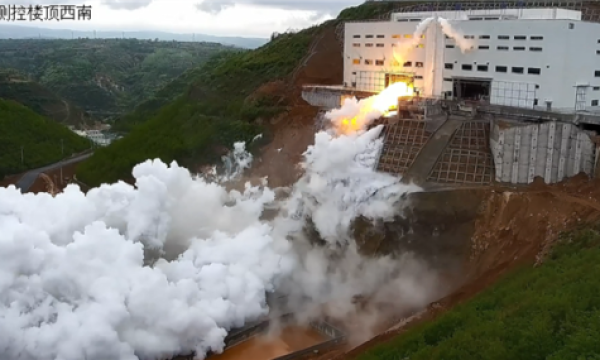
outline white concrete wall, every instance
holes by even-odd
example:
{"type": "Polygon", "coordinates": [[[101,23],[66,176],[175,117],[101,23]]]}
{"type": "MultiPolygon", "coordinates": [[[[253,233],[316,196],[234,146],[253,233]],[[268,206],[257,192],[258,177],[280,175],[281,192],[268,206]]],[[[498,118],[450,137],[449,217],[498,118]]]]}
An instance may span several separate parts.
{"type": "MultiPolygon", "coordinates": [[[[555,20],[461,20],[452,22],[454,29],[468,36],[473,35],[476,50],[463,54],[458,47],[450,48],[445,46],[456,44],[454,40],[440,36],[439,26],[430,26],[421,42],[424,48],[415,48],[405,59],[413,64],[409,68],[394,63],[393,45],[406,40],[403,35],[412,35],[419,21],[395,22],[346,23],[344,55],[345,56],[344,81],[349,86],[356,81],[358,90],[379,91],[384,87],[385,72],[411,72],[416,76],[415,87],[423,89],[422,93],[440,97],[444,91],[452,91],[452,77],[491,78],[497,83],[510,84],[510,88],[535,87],[534,100],[521,98],[517,103],[529,108],[535,105],[545,107],[545,100],[552,101],[552,110],[575,111],[575,85],[589,85],[585,91],[584,108],[588,111],[599,111],[600,105],[593,106],[594,100],[600,102],[600,77],[594,74],[600,70],[600,24],[563,19],[577,16],[571,10],[552,9],[555,20]],[[512,73],[512,67],[523,67],[523,74],[512,73]],[[540,74],[528,74],[528,68],[539,69],[540,74]],[[496,71],[497,66],[507,67],[506,73],[496,71]],[[470,71],[461,69],[463,64],[473,65],[470,71]],[[487,66],[487,71],[477,71],[477,65],[487,66]],[[421,68],[414,67],[415,62],[424,62],[425,66],[421,68]],[[517,40],[514,36],[525,36],[527,40],[517,40]],[[383,60],[383,65],[375,65],[375,60],[383,60]],[[364,60],[371,60],[374,65],[366,65],[364,60]],[[360,65],[353,64],[354,59],[360,60],[360,65]],[[446,69],[446,64],[451,64],[452,69],[446,69]],[[504,51],[498,47],[509,47],[504,51]],[[401,39],[393,37],[401,34],[401,39]],[[509,36],[505,41],[501,36],[509,36]],[[538,41],[535,36],[542,36],[538,41]]],[[[408,13],[400,15],[420,19],[431,17],[432,13],[408,13]]],[[[496,104],[506,101],[496,99],[496,104]]]]}
{"type": "MultiPolygon", "coordinates": [[[[434,13],[440,17],[451,20],[465,20],[473,18],[492,19],[500,18],[504,19],[508,18],[523,19],[558,19],[581,20],[581,11],[553,8],[545,8],[543,9],[495,9],[475,10],[453,11],[442,11],[434,13]]],[[[432,16],[432,12],[414,12],[410,13],[395,13],[391,15],[391,21],[408,22],[414,22],[418,23],[420,19],[432,16]]]]}
{"type": "Polygon", "coordinates": [[[554,183],[575,175],[582,171],[588,174],[592,175],[595,153],[595,147],[588,134],[573,125],[554,122],[547,123],[508,127],[496,123],[492,124],[490,136],[490,144],[495,166],[496,181],[505,183],[522,184],[531,183],[536,176],[543,177],[546,183],[554,183]]]}
{"type": "Polygon", "coordinates": [[[308,103],[313,106],[329,109],[339,108],[342,102],[342,97],[340,92],[321,90],[317,91],[313,90],[302,90],[302,98],[308,103]]]}

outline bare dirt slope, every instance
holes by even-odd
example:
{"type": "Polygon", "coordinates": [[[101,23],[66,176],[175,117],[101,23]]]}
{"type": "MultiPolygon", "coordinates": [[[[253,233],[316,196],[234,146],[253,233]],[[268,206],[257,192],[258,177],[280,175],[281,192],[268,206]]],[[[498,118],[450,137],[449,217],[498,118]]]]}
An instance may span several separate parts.
{"type": "Polygon", "coordinates": [[[314,140],[314,120],[318,110],[305,102],[301,97],[302,85],[311,84],[341,84],[343,80],[343,63],[341,42],[336,38],[335,27],[331,26],[325,28],[321,34],[312,43],[311,50],[294,73],[291,80],[287,83],[282,81],[265,84],[259,88],[253,96],[260,94],[279,96],[283,95],[285,102],[289,104],[287,111],[272,119],[264,120],[273,141],[262,148],[248,179],[253,179],[268,176],[270,186],[277,187],[290,185],[300,177],[300,169],[296,166],[302,160],[302,154],[314,140]]]}
{"type": "Polygon", "coordinates": [[[582,224],[600,220],[600,179],[591,180],[582,174],[558,184],[546,185],[538,180],[526,188],[517,190],[498,187],[490,188],[475,224],[475,232],[471,239],[471,249],[469,258],[465,265],[465,284],[446,297],[432,304],[424,311],[400,323],[395,327],[365,343],[353,349],[341,347],[331,353],[323,355],[323,359],[353,359],[366,350],[398,335],[414,324],[432,319],[443,312],[468,299],[494,283],[497,279],[508,271],[519,266],[535,266],[543,261],[544,256],[560,232],[582,224]]]}

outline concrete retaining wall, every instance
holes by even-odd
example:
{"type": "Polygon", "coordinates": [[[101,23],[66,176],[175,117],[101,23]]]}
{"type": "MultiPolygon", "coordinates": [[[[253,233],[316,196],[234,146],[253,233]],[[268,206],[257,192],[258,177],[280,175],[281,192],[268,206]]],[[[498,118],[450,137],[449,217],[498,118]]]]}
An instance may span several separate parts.
{"type": "Polygon", "coordinates": [[[490,144],[495,166],[496,181],[504,183],[521,184],[531,183],[536,176],[542,177],[546,183],[554,183],[582,172],[592,175],[595,153],[595,147],[589,135],[572,124],[553,121],[541,124],[524,125],[516,125],[512,126],[505,123],[493,122],[491,125],[490,144]]]}
{"type": "Polygon", "coordinates": [[[340,92],[325,90],[327,89],[306,89],[302,91],[302,98],[311,105],[316,107],[320,107],[328,109],[332,109],[340,107],[342,100],[342,95],[340,92]]]}

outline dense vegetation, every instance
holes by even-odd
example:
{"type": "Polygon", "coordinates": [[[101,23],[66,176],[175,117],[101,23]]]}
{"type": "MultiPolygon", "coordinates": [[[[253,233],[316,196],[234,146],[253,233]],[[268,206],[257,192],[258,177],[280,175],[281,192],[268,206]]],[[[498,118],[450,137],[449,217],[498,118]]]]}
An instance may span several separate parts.
{"type": "Polygon", "coordinates": [[[600,300],[598,296],[600,289],[600,226],[595,225],[562,235],[559,244],[553,249],[551,257],[539,268],[523,268],[511,274],[491,288],[467,303],[457,307],[435,320],[412,329],[390,342],[378,346],[358,358],[359,360],[434,359],[456,360],[471,359],[526,360],[539,359],[555,360],[562,359],[600,359],[600,300]]]}
{"type": "Polygon", "coordinates": [[[0,39],[0,68],[13,68],[24,74],[31,80],[38,82],[54,92],[60,97],[101,118],[130,111],[140,102],[149,98],[160,88],[186,71],[201,64],[213,55],[222,51],[228,51],[234,48],[214,43],[190,42],[185,43],[129,39],[97,39],[51,40],[26,39],[12,40],[0,39]]]}
{"type": "Polygon", "coordinates": [[[281,110],[282,104],[273,104],[267,99],[247,100],[248,96],[262,84],[289,75],[306,52],[315,33],[319,31],[317,26],[295,34],[282,34],[265,46],[252,51],[221,53],[188,75],[195,80],[182,96],[162,107],[166,99],[157,99],[155,106],[141,107],[124,119],[131,124],[137,124],[127,136],[108,147],[98,151],[78,168],[78,177],[90,185],[97,185],[103,182],[112,182],[129,176],[132,166],[149,158],[159,158],[165,161],[177,160],[188,167],[203,161],[213,161],[217,154],[214,150],[222,146],[229,146],[235,141],[248,140],[263,130],[252,122],[256,117],[274,114],[281,110]]]}
{"type": "Polygon", "coordinates": [[[72,154],[80,152],[90,147],[89,141],[77,135],[65,127],[52,120],[43,117],[26,107],[13,101],[0,99],[0,180],[4,175],[17,173],[56,162],[72,154]]]}
{"type": "Polygon", "coordinates": [[[29,80],[13,69],[0,69],[0,98],[16,101],[30,108],[39,114],[63,124],[79,127],[92,124],[95,119],[78,107],[59,97],[53,92],[38,83],[29,80]]]}
{"type": "Polygon", "coordinates": [[[273,116],[281,111],[287,105],[275,98],[250,96],[260,85],[289,76],[305,55],[315,36],[328,26],[336,26],[342,20],[354,20],[374,18],[386,14],[396,6],[385,3],[367,3],[342,11],[338,19],[295,33],[277,34],[268,44],[251,51],[220,53],[201,66],[192,70],[168,85],[149,100],[139,105],[135,111],[117,120],[114,128],[121,131],[131,131],[129,135],[109,147],[98,151],[78,168],[78,178],[92,185],[97,185],[103,182],[112,182],[129,176],[132,166],[149,158],[160,158],[166,161],[174,159],[189,166],[208,161],[216,156],[214,151],[219,145],[229,147],[234,140],[247,139],[262,130],[252,123],[257,118],[273,116]],[[181,97],[175,99],[175,93],[182,93],[181,97]],[[230,138],[229,134],[237,134],[238,138],[230,138]],[[221,131],[228,135],[219,136],[221,131]]]}

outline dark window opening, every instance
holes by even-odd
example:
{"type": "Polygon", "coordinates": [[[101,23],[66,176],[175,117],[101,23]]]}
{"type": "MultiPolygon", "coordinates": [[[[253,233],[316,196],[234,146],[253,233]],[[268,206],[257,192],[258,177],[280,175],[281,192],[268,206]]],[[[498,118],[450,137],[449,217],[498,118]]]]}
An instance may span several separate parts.
{"type": "Polygon", "coordinates": [[[505,51],[509,50],[509,48],[505,46],[499,46],[498,45],[497,50],[505,51]]]}
{"type": "Polygon", "coordinates": [[[423,76],[419,75],[414,76],[415,79],[423,79],[423,76]]]}
{"type": "Polygon", "coordinates": [[[415,65],[416,67],[421,68],[424,66],[423,62],[416,62],[415,65]]]}
{"type": "Polygon", "coordinates": [[[447,43],[446,48],[453,48],[456,46],[449,44],[448,45],[447,43]]]}
{"type": "Polygon", "coordinates": [[[468,64],[463,64],[462,66],[462,70],[469,71],[473,70],[472,69],[472,65],[468,64]]]}
{"type": "Polygon", "coordinates": [[[509,40],[510,38],[509,36],[505,35],[499,35],[498,38],[500,40],[509,40]]]}
{"type": "Polygon", "coordinates": [[[447,82],[452,82],[453,81],[452,78],[444,78],[443,80],[447,82]]]}
{"type": "Polygon", "coordinates": [[[361,38],[361,35],[355,35],[352,37],[357,38],[361,38]]]}
{"type": "Polygon", "coordinates": [[[512,67],[512,73],[521,74],[525,73],[524,72],[524,68],[522,67],[512,67]]]}
{"type": "Polygon", "coordinates": [[[373,35],[367,35],[364,37],[369,38],[373,38],[373,35]]]}
{"type": "Polygon", "coordinates": [[[593,89],[593,91],[599,91],[600,90],[600,86],[594,86],[593,89]]]}
{"type": "Polygon", "coordinates": [[[477,71],[487,72],[488,70],[488,66],[486,65],[477,65],[477,71]]]}
{"type": "Polygon", "coordinates": [[[480,34],[479,39],[490,39],[490,36],[488,35],[481,35],[480,34]]]}
{"type": "Polygon", "coordinates": [[[534,99],[534,101],[533,105],[536,106],[538,105],[538,99],[534,99]]]}
{"type": "Polygon", "coordinates": [[[382,60],[376,60],[376,65],[378,66],[382,66],[384,65],[384,61],[382,60]]]}
{"type": "Polygon", "coordinates": [[[516,51],[524,51],[525,49],[525,47],[513,47],[513,50],[516,51]]]}
{"type": "Polygon", "coordinates": [[[530,40],[543,40],[543,36],[530,36],[530,40]]]}
{"type": "Polygon", "coordinates": [[[402,65],[405,67],[410,67],[412,66],[412,62],[408,61],[409,62],[406,62],[402,65]]]}
{"type": "Polygon", "coordinates": [[[384,47],[384,44],[380,43],[376,44],[376,47],[384,47]]]}
{"type": "Polygon", "coordinates": [[[373,47],[373,44],[372,43],[369,43],[365,44],[365,47],[373,47]]]}
{"type": "Polygon", "coordinates": [[[537,52],[541,52],[542,50],[542,48],[540,47],[530,47],[529,50],[532,51],[537,52]]]}
{"type": "Polygon", "coordinates": [[[485,49],[485,50],[489,49],[489,46],[485,45],[481,46],[478,46],[478,49],[483,49],[481,50],[485,49]]]}
{"type": "Polygon", "coordinates": [[[569,29],[574,29],[574,23],[569,23],[568,26],[569,29]]]}
{"type": "Polygon", "coordinates": [[[383,38],[386,36],[382,35],[377,35],[377,38],[383,38]]]}
{"type": "Polygon", "coordinates": [[[539,68],[528,68],[528,74],[539,75],[541,74],[541,69],[539,68]]]}
{"type": "Polygon", "coordinates": [[[595,78],[596,77],[600,77],[600,70],[596,70],[594,73],[595,78]]]}
{"type": "Polygon", "coordinates": [[[467,39],[474,39],[474,35],[464,35],[464,38],[467,39]]]}
{"type": "Polygon", "coordinates": [[[599,104],[599,100],[592,100],[591,102],[591,106],[598,106],[599,104]]]}
{"type": "Polygon", "coordinates": [[[470,80],[457,78],[453,78],[453,89],[454,97],[460,100],[462,99],[479,101],[483,100],[485,101],[489,101],[490,91],[491,85],[491,81],[487,80],[470,80]]]}
{"type": "Polygon", "coordinates": [[[445,65],[445,69],[451,69],[449,70],[453,69],[453,64],[451,63],[446,63],[445,65]]]}
{"type": "Polygon", "coordinates": [[[527,37],[525,36],[514,36],[514,40],[526,40],[527,37]]]}
{"type": "Polygon", "coordinates": [[[496,66],[495,70],[497,71],[495,72],[499,72],[506,73],[507,71],[507,67],[505,66],[496,66]]]}

